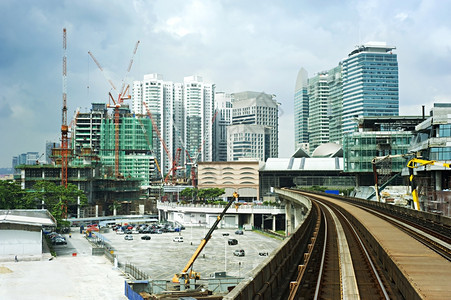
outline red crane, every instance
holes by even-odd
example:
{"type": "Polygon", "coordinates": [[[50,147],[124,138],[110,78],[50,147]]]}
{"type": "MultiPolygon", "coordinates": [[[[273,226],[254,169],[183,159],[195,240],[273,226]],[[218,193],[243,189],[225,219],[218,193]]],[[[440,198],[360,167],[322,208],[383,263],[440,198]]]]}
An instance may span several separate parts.
{"type": "Polygon", "coordinates": [[[61,184],[67,188],[68,180],[67,178],[68,174],[68,136],[67,113],[67,95],[66,91],[67,79],[67,69],[66,65],[67,61],[66,50],[66,28],[63,28],[63,68],[62,72],[63,88],[63,101],[62,114],[61,137],[61,184]]]}
{"type": "MultiPolygon", "coordinates": [[[[169,160],[171,160],[171,155],[163,138],[162,137],[157,124],[153,117],[153,116],[150,110],[147,106],[145,102],[143,102],[143,105],[145,109],[147,114],[151,120],[152,125],[154,132],[156,132],[159,139],[167,155],[169,160]]],[[[165,182],[166,184],[167,182],[167,177],[166,175],[165,182]]],[[[170,174],[171,170],[167,173],[170,174]]]]}
{"type": "MultiPolygon", "coordinates": [[[[134,55],[136,54],[138,46],[140,42],[139,39],[136,44],[127,70],[123,80],[121,89],[118,93],[116,101],[110,91],[109,94],[109,101],[108,108],[114,108],[114,115],[115,137],[115,177],[118,178],[120,177],[119,168],[119,137],[120,115],[119,110],[122,105],[124,100],[132,99],[128,93],[129,85],[126,86],[125,83],[126,78],[131,69],[133,62],[134,55]]],[[[88,53],[96,64],[104,76],[105,74],[101,65],[89,50],[88,53]]],[[[112,87],[116,91],[117,91],[116,87],[111,80],[105,77],[112,87]]]]}
{"type": "MultiPolygon", "coordinates": [[[[61,185],[67,188],[68,184],[68,136],[67,113],[67,61],[66,50],[67,46],[66,39],[66,28],[63,28],[63,68],[62,72],[63,90],[63,101],[62,114],[61,137],[61,185]]],[[[67,202],[62,204],[62,217],[65,218],[67,217],[67,202]]]]}
{"type": "Polygon", "coordinates": [[[178,162],[180,160],[181,148],[177,148],[176,155],[173,161],[172,167],[167,174],[164,181],[166,185],[168,182],[169,176],[170,176],[172,172],[172,181],[174,185],[176,182],[176,171],[179,169],[178,162]]]}

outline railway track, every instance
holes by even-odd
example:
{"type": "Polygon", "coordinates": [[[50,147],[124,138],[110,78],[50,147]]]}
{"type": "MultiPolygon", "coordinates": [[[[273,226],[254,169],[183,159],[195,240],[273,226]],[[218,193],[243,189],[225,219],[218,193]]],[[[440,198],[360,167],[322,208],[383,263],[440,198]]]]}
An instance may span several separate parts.
{"type": "Polygon", "coordinates": [[[302,273],[303,277],[297,276],[296,282],[292,282],[289,299],[393,299],[402,298],[384,274],[374,262],[371,252],[365,244],[354,226],[339,209],[324,198],[313,195],[308,195],[315,203],[314,208],[320,210],[321,224],[310,253],[300,269],[305,269],[302,273]]]}
{"type": "Polygon", "coordinates": [[[365,210],[392,224],[402,230],[440,255],[445,258],[449,261],[451,261],[451,232],[447,235],[440,232],[436,232],[434,231],[424,224],[418,224],[404,219],[397,216],[388,216],[376,210],[366,207],[359,205],[355,205],[355,206],[365,210]]]}
{"type": "Polygon", "coordinates": [[[263,266],[248,283],[234,289],[227,299],[448,299],[451,292],[449,281],[451,277],[449,254],[450,250],[451,226],[449,221],[439,216],[375,202],[362,201],[358,199],[286,189],[281,189],[277,192],[286,201],[309,207],[309,212],[297,228],[276,253],[268,265],[263,266]]]}

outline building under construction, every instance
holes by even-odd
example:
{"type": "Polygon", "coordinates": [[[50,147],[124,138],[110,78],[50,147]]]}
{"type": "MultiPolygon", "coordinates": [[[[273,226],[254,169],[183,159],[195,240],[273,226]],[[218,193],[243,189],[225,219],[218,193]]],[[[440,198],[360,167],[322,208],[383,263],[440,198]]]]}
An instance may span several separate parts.
{"type": "MultiPolygon", "coordinates": [[[[379,116],[377,117],[363,117],[358,119],[358,131],[343,136],[343,146],[344,172],[355,174],[357,186],[370,186],[374,185],[373,165],[372,162],[375,157],[381,157],[408,154],[415,126],[424,119],[420,116],[379,116]]],[[[385,165],[378,166],[385,175],[390,177],[399,172],[406,166],[407,162],[406,158],[400,157],[385,161],[385,165]]],[[[403,180],[400,176],[397,181],[392,185],[404,185],[403,180]]]]}
{"type": "MultiPolygon", "coordinates": [[[[69,214],[85,217],[99,215],[112,215],[115,208],[117,213],[128,214],[138,211],[138,205],[144,205],[145,212],[152,209],[145,192],[155,178],[160,178],[159,172],[155,169],[155,160],[152,154],[152,124],[149,118],[142,116],[135,116],[131,114],[128,108],[124,106],[120,108],[118,144],[119,160],[116,160],[116,135],[114,118],[107,110],[106,104],[94,103],[90,111],[86,112],[76,111],[71,126],[70,148],[67,150],[68,160],[67,182],[74,184],[87,195],[89,206],[83,209],[76,207],[68,208],[69,214]],[[120,176],[116,176],[115,169],[117,163],[120,176]]],[[[54,148],[52,153],[53,163],[48,165],[23,165],[16,167],[22,172],[15,178],[22,183],[22,187],[29,189],[39,180],[51,181],[57,184],[61,184],[61,157],[63,152],[61,148],[54,148]]]]}
{"type": "Polygon", "coordinates": [[[415,180],[417,184],[418,197],[420,203],[421,209],[430,212],[441,214],[451,218],[451,169],[444,167],[444,164],[449,164],[451,161],[451,103],[435,103],[428,116],[420,123],[415,128],[413,140],[409,148],[410,152],[415,153],[417,158],[433,161],[437,163],[422,166],[415,169],[415,180]]]}
{"type": "Polygon", "coordinates": [[[74,125],[72,129],[72,147],[77,155],[72,164],[76,165],[83,164],[86,159],[86,155],[79,155],[88,148],[94,158],[100,160],[101,172],[105,177],[115,177],[115,167],[118,163],[119,178],[136,178],[140,180],[140,186],[149,186],[152,181],[160,176],[155,165],[155,159],[152,153],[153,148],[152,141],[152,124],[149,118],[142,116],[133,116],[125,105],[119,109],[119,131],[117,142],[114,119],[108,112],[106,104],[98,103],[93,103],[90,112],[83,112],[77,111],[74,117],[74,125]],[[118,155],[116,158],[116,141],[118,144],[118,155]]]}

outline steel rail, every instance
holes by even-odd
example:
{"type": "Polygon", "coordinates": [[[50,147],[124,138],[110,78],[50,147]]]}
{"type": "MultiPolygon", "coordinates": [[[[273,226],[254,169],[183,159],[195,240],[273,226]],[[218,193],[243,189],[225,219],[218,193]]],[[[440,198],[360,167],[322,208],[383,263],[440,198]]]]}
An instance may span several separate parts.
{"type": "Polygon", "coordinates": [[[321,281],[322,278],[325,261],[326,254],[327,240],[328,234],[327,232],[328,228],[328,224],[327,220],[325,216],[325,213],[321,210],[325,224],[325,233],[324,242],[325,240],[323,247],[322,256],[319,273],[316,286],[314,297],[315,300],[317,300],[319,296],[321,281]]]}
{"type": "Polygon", "coordinates": [[[373,272],[373,274],[376,278],[378,283],[381,290],[384,295],[385,299],[389,300],[390,298],[380,277],[374,264],[371,259],[366,247],[360,237],[360,236],[355,229],[354,225],[352,225],[348,218],[339,210],[337,210],[338,212],[344,219],[352,230],[362,249],[370,265],[373,272]]]}
{"type": "Polygon", "coordinates": [[[429,248],[449,261],[451,261],[451,245],[445,241],[442,240],[425,232],[423,227],[417,224],[414,226],[405,222],[390,216],[385,215],[377,211],[364,206],[356,205],[355,206],[365,210],[396,226],[396,227],[405,232],[412,237],[429,248]]]}
{"type": "MultiPolygon", "coordinates": [[[[369,269],[374,277],[384,298],[388,300],[390,298],[375,265],[374,264],[369,253],[360,236],[356,230],[355,227],[349,220],[335,205],[328,203],[324,203],[324,200],[328,201],[327,200],[317,195],[313,195],[306,193],[312,200],[321,204],[330,210],[331,208],[335,211],[340,214],[340,215],[349,227],[359,245],[364,256],[369,266],[369,269]]],[[[322,275],[318,275],[317,284],[315,292],[315,298],[313,299],[318,299],[321,282],[322,275]]],[[[325,243],[324,247],[322,260],[321,265],[320,274],[322,273],[322,269],[324,258],[324,254],[326,243],[325,243]]],[[[326,229],[327,227],[327,219],[326,221],[326,229]]],[[[327,230],[326,235],[327,237],[327,230]]]]}

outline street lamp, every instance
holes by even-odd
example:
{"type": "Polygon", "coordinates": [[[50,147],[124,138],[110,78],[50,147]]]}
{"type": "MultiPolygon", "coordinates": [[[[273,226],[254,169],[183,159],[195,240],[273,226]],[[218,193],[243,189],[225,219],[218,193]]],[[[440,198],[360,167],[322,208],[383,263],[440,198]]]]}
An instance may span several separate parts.
{"type": "Polygon", "coordinates": [[[225,255],[225,267],[224,265],[225,269],[224,269],[226,274],[227,270],[227,238],[225,238],[224,240],[225,244],[224,242],[225,248],[225,253],[224,251],[225,255]]]}

